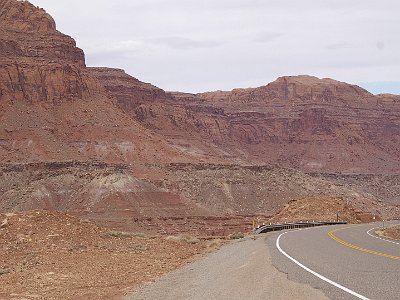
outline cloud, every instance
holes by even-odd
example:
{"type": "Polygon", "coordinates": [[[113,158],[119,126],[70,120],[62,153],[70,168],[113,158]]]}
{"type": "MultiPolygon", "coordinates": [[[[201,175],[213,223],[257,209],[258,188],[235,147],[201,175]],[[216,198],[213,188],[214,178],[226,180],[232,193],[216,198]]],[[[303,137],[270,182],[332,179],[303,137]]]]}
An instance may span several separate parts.
{"type": "Polygon", "coordinates": [[[381,41],[378,41],[376,44],[377,49],[379,50],[383,50],[385,47],[385,43],[381,41]]]}
{"type": "Polygon", "coordinates": [[[89,46],[84,49],[87,55],[91,56],[92,55],[101,56],[108,55],[119,56],[117,55],[125,56],[128,54],[132,54],[147,50],[148,46],[144,41],[140,40],[123,40],[114,42],[105,43],[101,43],[93,44],[89,46]]]}
{"type": "Polygon", "coordinates": [[[164,89],[193,92],[220,89],[230,90],[237,87],[262,85],[283,75],[308,74],[320,77],[328,77],[351,83],[366,82],[396,82],[400,73],[400,63],[398,56],[400,49],[400,41],[398,37],[400,0],[340,0],[330,1],[302,0],[152,0],[95,0],[77,1],[31,0],[34,4],[46,8],[55,19],[59,30],[75,38],[79,47],[85,51],[88,64],[123,68],[135,77],[159,86],[164,89]]]}
{"type": "Polygon", "coordinates": [[[351,46],[349,43],[345,42],[341,42],[339,43],[335,43],[329,44],[325,46],[325,49],[330,50],[336,50],[348,48],[351,46]]]}
{"type": "Polygon", "coordinates": [[[275,32],[263,32],[265,33],[258,34],[254,39],[255,42],[264,43],[268,43],[277,39],[285,35],[283,33],[275,32]]]}
{"type": "Polygon", "coordinates": [[[151,38],[150,42],[157,45],[161,45],[175,49],[180,49],[180,50],[184,49],[201,48],[213,48],[222,45],[222,42],[220,42],[212,40],[196,40],[188,38],[176,36],[173,36],[169,37],[163,37],[152,39],[151,38]]]}
{"type": "Polygon", "coordinates": [[[165,53],[165,47],[172,51],[181,50],[188,50],[208,48],[212,48],[220,46],[223,43],[210,40],[197,40],[181,37],[159,37],[161,38],[140,39],[116,41],[108,43],[101,43],[89,46],[85,48],[86,56],[88,65],[100,65],[102,60],[104,61],[103,66],[106,62],[109,63],[114,60],[120,63],[125,59],[127,62],[143,56],[151,54],[156,57],[160,51],[161,52],[165,53]]]}

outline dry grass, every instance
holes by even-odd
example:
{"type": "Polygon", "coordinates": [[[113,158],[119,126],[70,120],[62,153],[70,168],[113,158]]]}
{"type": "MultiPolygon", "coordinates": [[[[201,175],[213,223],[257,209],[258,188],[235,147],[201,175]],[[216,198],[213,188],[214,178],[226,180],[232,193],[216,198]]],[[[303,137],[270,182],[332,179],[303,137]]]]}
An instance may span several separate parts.
{"type": "Polygon", "coordinates": [[[198,238],[190,236],[191,235],[181,234],[183,235],[171,236],[167,236],[165,239],[169,241],[182,242],[184,242],[190,244],[196,244],[200,242],[200,241],[198,238]]]}
{"type": "Polygon", "coordinates": [[[0,276],[6,274],[10,273],[11,271],[8,269],[0,269],[0,276]]]}
{"type": "Polygon", "coordinates": [[[107,235],[114,237],[122,238],[135,237],[145,237],[147,236],[143,233],[133,232],[115,231],[109,231],[108,230],[107,235]]]}
{"type": "Polygon", "coordinates": [[[228,239],[232,240],[237,239],[241,239],[245,237],[245,235],[241,232],[237,232],[230,234],[228,237],[228,239]]]}
{"type": "Polygon", "coordinates": [[[223,240],[219,239],[215,239],[211,240],[207,241],[207,242],[206,246],[209,251],[211,251],[218,250],[223,244],[224,243],[223,240]]]}

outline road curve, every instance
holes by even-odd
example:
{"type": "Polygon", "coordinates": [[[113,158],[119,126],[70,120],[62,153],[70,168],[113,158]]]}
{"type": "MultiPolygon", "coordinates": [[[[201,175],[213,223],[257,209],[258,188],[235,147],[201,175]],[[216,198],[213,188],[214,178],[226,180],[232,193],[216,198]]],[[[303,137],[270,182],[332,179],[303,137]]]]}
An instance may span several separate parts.
{"type": "Polygon", "coordinates": [[[273,234],[257,235],[255,241],[249,237],[242,240],[232,242],[218,250],[180,269],[165,275],[153,283],[144,286],[131,294],[127,295],[124,299],[135,300],[177,300],[181,299],[190,300],[241,300],[245,299],[258,300],[270,299],[281,300],[327,299],[323,293],[306,285],[288,280],[286,274],[280,272],[272,266],[269,248],[266,244],[265,239],[273,234]]]}
{"type": "Polygon", "coordinates": [[[292,231],[276,234],[267,240],[271,252],[273,264],[280,270],[288,274],[289,279],[308,284],[323,291],[329,297],[333,299],[400,299],[400,244],[380,239],[373,235],[374,230],[370,231],[381,224],[365,224],[363,225],[350,225],[328,226],[292,231]]]}

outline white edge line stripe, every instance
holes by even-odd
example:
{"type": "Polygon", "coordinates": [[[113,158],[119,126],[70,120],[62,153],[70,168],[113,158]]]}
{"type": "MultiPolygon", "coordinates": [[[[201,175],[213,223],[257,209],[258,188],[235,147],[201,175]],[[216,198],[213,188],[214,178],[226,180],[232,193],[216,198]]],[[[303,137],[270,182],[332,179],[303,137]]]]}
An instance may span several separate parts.
{"type": "Polygon", "coordinates": [[[369,230],[367,232],[368,235],[377,239],[378,239],[388,242],[395,244],[400,245],[400,243],[396,242],[386,239],[379,237],[370,233],[370,231],[375,230],[373,229],[382,228],[380,227],[376,227],[372,228],[369,230]]]}
{"type": "Polygon", "coordinates": [[[282,236],[288,232],[283,232],[285,233],[280,234],[277,239],[276,242],[276,246],[281,253],[296,264],[308,272],[319,278],[324,281],[356,297],[360,299],[366,300],[370,299],[357,293],[333,281],[308,268],[292,257],[287,254],[280,246],[279,243],[281,236],[282,236]]]}

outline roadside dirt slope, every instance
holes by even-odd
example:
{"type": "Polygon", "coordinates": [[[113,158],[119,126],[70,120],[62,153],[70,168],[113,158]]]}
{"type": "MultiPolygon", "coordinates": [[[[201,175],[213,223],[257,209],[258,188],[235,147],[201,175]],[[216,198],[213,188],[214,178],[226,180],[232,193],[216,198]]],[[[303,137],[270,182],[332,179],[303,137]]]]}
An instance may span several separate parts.
{"type": "Polygon", "coordinates": [[[384,236],[387,237],[392,238],[390,239],[400,240],[400,225],[396,225],[385,229],[381,229],[377,231],[378,233],[379,234],[384,236]]]}
{"type": "MultiPolygon", "coordinates": [[[[349,223],[354,223],[369,222],[373,221],[374,214],[367,212],[357,212],[352,205],[348,203],[342,198],[321,197],[315,198],[308,197],[290,201],[284,209],[270,219],[270,222],[277,223],[303,221],[345,221],[349,223]]],[[[375,216],[375,220],[380,220],[379,216],[375,216]]]]}
{"type": "Polygon", "coordinates": [[[161,237],[153,237],[135,233],[128,233],[113,231],[99,227],[91,222],[78,219],[62,213],[46,211],[32,211],[16,214],[0,214],[0,299],[109,299],[156,277],[177,268],[192,259],[194,255],[204,252],[206,248],[204,243],[188,243],[176,241],[168,241],[161,237]]]}

